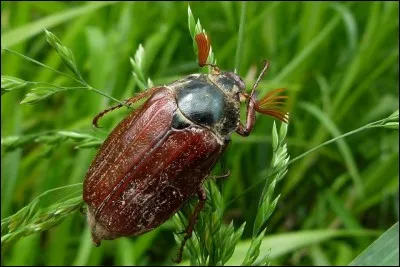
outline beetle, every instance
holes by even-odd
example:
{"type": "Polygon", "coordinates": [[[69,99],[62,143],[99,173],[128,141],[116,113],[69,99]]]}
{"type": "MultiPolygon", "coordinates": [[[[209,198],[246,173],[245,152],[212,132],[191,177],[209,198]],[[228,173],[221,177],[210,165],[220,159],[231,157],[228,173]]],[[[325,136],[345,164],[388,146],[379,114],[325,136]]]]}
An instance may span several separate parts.
{"type": "MultiPolygon", "coordinates": [[[[235,72],[223,72],[215,65],[207,63],[210,47],[207,35],[203,32],[195,36],[198,48],[198,62],[200,67],[207,66],[211,67],[211,74],[193,74],[166,85],[151,88],[127,100],[126,104],[132,104],[142,99],[147,99],[140,107],[134,110],[115,127],[103,143],[87,171],[84,182],[83,198],[87,205],[87,220],[91,230],[92,241],[98,246],[102,240],[110,240],[125,236],[136,236],[152,230],[166,221],[187,203],[190,198],[197,194],[199,201],[191,216],[176,261],[181,262],[183,248],[186,241],[190,238],[198,216],[204,205],[207,197],[202,185],[229,144],[233,131],[242,136],[249,136],[255,123],[256,112],[272,116],[284,122],[288,123],[288,114],[282,106],[287,96],[277,96],[285,89],[275,89],[258,101],[255,90],[269,65],[265,60],[264,66],[253,87],[250,94],[246,94],[246,84],[235,72]],[[245,125],[240,120],[240,102],[247,102],[247,116],[245,125]]],[[[118,105],[97,114],[92,123],[97,127],[98,119],[108,112],[122,106],[118,105]]]]}

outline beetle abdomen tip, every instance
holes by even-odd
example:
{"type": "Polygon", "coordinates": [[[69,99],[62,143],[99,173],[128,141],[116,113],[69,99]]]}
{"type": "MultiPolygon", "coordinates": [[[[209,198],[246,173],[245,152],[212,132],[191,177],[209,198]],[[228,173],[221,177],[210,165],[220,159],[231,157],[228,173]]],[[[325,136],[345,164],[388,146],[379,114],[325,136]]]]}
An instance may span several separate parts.
{"type": "Polygon", "coordinates": [[[89,207],[87,214],[87,219],[91,232],[92,240],[94,244],[96,247],[100,246],[102,240],[110,240],[114,239],[118,237],[116,234],[109,231],[102,226],[95,218],[94,214],[93,214],[91,209],[89,207]]]}

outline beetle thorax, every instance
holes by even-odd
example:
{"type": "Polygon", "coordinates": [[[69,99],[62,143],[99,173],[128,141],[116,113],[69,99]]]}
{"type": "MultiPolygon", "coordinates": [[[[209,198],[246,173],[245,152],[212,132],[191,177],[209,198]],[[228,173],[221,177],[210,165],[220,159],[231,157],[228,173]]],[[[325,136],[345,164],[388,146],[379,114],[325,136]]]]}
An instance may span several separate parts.
{"type": "Polygon", "coordinates": [[[240,103],[238,93],[240,88],[227,88],[225,83],[221,83],[218,76],[214,75],[198,74],[193,74],[184,79],[172,83],[169,87],[176,92],[176,97],[178,108],[177,113],[172,124],[177,128],[183,128],[193,124],[199,125],[209,129],[216,135],[221,142],[225,142],[230,139],[231,134],[237,127],[240,116],[240,103]]]}

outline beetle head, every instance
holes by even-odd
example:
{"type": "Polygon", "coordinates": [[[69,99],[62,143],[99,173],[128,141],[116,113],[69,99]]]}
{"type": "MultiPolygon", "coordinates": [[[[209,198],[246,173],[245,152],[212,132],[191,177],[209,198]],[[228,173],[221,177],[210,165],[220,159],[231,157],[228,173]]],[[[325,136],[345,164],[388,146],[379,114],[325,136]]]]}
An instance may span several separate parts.
{"type": "Polygon", "coordinates": [[[215,81],[225,92],[229,93],[234,94],[244,93],[246,89],[246,86],[243,80],[238,75],[233,72],[223,72],[216,75],[215,81]]]}
{"type": "Polygon", "coordinates": [[[210,42],[206,34],[203,32],[196,35],[195,38],[197,44],[198,50],[198,60],[199,66],[203,67],[204,66],[208,66],[212,67],[211,71],[211,75],[213,80],[217,84],[226,92],[232,94],[244,93],[246,88],[245,84],[239,76],[233,72],[221,72],[217,66],[213,64],[207,63],[207,61],[211,48],[210,42]]]}
{"type": "Polygon", "coordinates": [[[283,101],[287,99],[287,96],[277,96],[281,92],[285,90],[281,88],[274,90],[259,100],[256,97],[256,88],[267,70],[269,66],[269,62],[265,60],[263,63],[263,68],[256,81],[254,84],[250,94],[246,94],[246,86],[242,79],[234,72],[221,72],[219,68],[215,65],[207,62],[211,49],[210,42],[206,34],[203,32],[196,35],[195,38],[198,49],[198,62],[200,67],[207,66],[213,67],[212,68],[210,77],[225,93],[231,95],[240,102],[251,101],[255,111],[265,115],[269,115],[279,119],[282,121],[287,123],[288,119],[288,114],[286,110],[286,103],[283,101]]]}

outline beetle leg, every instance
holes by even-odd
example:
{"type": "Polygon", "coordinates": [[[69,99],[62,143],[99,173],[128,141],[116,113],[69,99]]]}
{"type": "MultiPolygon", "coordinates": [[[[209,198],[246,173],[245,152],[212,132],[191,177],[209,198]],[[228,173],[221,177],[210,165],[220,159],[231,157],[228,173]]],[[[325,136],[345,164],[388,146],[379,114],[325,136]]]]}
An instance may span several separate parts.
{"type": "Polygon", "coordinates": [[[225,153],[224,152],[220,159],[221,170],[222,174],[213,178],[217,179],[220,178],[225,178],[229,177],[231,173],[229,169],[228,171],[226,164],[227,166],[227,154],[225,153]]]}
{"type": "MultiPolygon", "coordinates": [[[[154,93],[159,89],[162,87],[154,87],[152,88],[147,90],[125,101],[125,104],[129,106],[134,103],[145,97],[146,97],[154,93]]],[[[97,123],[99,119],[105,115],[107,113],[123,106],[122,104],[118,104],[118,105],[113,106],[101,112],[97,115],[94,118],[92,122],[93,124],[96,128],[100,128],[97,123]]]]}
{"type": "Polygon", "coordinates": [[[246,126],[244,126],[242,122],[239,122],[239,125],[237,129],[236,130],[237,133],[242,136],[248,136],[252,130],[254,126],[256,117],[255,116],[255,109],[256,95],[254,91],[253,91],[249,98],[249,101],[247,107],[247,111],[246,126]]]}
{"type": "Polygon", "coordinates": [[[247,107],[247,111],[246,126],[244,126],[241,121],[239,124],[238,128],[236,131],[239,135],[244,136],[248,136],[252,130],[255,123],[255,118],[256,120],[255,113],[255,106],[257,101],[256,97],[256,93],[255,89],[259,86],[258,85],[262,78],[265,74],[269,66],[269,62],[265,59],[263,62],[263,68],[252,88],[250,95],[243,93],[242,96],[249,101],[247,107]]]}
{"type": "Polygon", "coordinates": [[[230,176],[231,175],[231,171],[229,169],[226,173],[219,175],[213,176],[210,178],[215,179],[226,178],[230,176]]]}
{"type": "Polygon", "coordinates": [[[193,213],[189,220],[189,222],[188,226],[185,231],[185,235],[180,247],[177,257],[175,261],[176,263],[180,263],[182,259],[183,250],[186,242],[189,238],[191,238],[194,226],[197,220],[199,214],[204,207],[207,197],[205,190],[201,187],[200,188],[197,193],[199,199],[199,203],[197,204],[193,213]]]}
{"type": "Polygon", "coordinates": [[[269,66],[269,62],[265,60],[264,63],[263,61],[264,66],[253,87],[251,91],[250,95],[243,93],[240,96],[241,98],[248,99],[247,111],[246,126],[244,126],[240,121],[236,131],[239,135],[247,137],[251,132],[255,123],[255,115],[256,111],[265,115],[272,116],[286,123],[288,122],[288,114],[285,109],[286,108],[278,106],[285,103],[280,100],[286,99],[286,96],[274,96],[285,89],[276,89],[272,91],[264,97],[259,101],[257,101],[255,88],[256,89],[259,83],[266,72],[269,66]]]}
{"type": "MultiPolygon", "coordinates": [[[[123,106],[122,104],[118,104],[118,105],[110,107],[111,108],[106,109],[98,114],[98,115],[95,116],[92,122],[92,123],[96,128],[100,128],[97,123],[99,119],[105,115],[107,113],[115,109],[119,108],[123,106]]],[[[129,99],[125,101],[125,105],[126,104],[130,105],[127,103],[129,100],[129,99]]]]}

